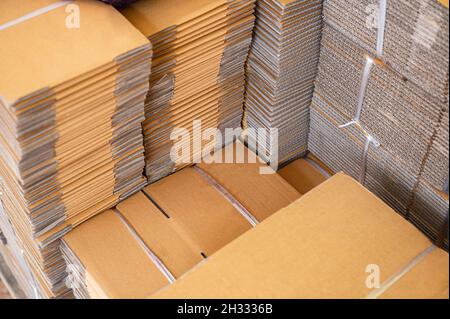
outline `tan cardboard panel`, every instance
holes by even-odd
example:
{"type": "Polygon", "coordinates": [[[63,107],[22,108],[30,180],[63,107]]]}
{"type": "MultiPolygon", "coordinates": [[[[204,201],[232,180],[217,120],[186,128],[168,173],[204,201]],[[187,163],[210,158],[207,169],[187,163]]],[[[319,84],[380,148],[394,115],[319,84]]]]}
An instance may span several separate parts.
{"type": "MultiPolygon", "coordinates": [[[[369,274],[367,270],[369,265],[377,265],[380,270],[381,283],[401,270],[431,245],[427,238],[379,199],[345,174],[340,173],[315,188],[291,205],[283,209],[218,252],[170,287],[159,292],[153,297],[160,298],[364,298],[374,290],[365,284],[369,274]]],[[[444,271],[438,268],[433,271],[444,271]]]]}
{"type": "Polygon", "coordinates": [[[324,175],[322,171],[318,169],[311,163],[304,159],[299,159],[289,164],[278,171],[278,174],[282,177],[300,193],[302,194],[306,193],[326,180],[327,176],[324,175]]]}
{"type": "Polygon", "coordinates": [[[178,224],[178,229],[186,234],[183,238],[190,238],[192,244],[202,249],[201,253],[203,253],[209,256],[225,245],[251,228],[251,226],[244,218],[220,193],[192,168],[186,168],[155,183],[148,186],[144,190],[174,222],[178,224]]]}
{"type": "Polygon", "coordinates": [[[170,218],[166,217],[147,197],[143,192],[139,192],[125,201],[119,204],[117,208],[127,220],[137,233],[152,251],[164,264],[176,278],[178,278],[197,264],[204,258],[201,256],[202,248],[198,246],[189,238],[185,238],[186,232],[179,231],[180,225],[174,217],[170,218]]]}
{"type": "Polygon", "coordinates": [[[449,298],[449,255],[445,251],[438,249],[432,252],[432,253],[409,272],[400,279],[388,290],[379,297],[382,299],[393,299],[397,298],[408,299],[422,299],[449,298]]]}
{"type": "Polygon", "coordinates": [[[63,238],[82,263],[87,274],[96,281],[109,298],[139,298],[168,284],[168,280],[163,275],[135,239],[117,214],[112,211],[107,211],[84,224],[82,224],[63,238]]]}
{"type": "Polygon", "coordinates": [[[213,178],[237,199],[258,221],[262,221],[280,209],[285,207],[300,197],[302,195],[296,190],[278,174],[261,174],[260,168],[267,167],[267,164],[261,163],[258,159],[254,162],[249,161],[249,150],[242,145],[239,141],[227,146],[223,151],[213,156],[217,160],[212,164],[200,163],[198,166],[213,178]],[[236,157],[237,151],[239,147],[245,156],[241,164],[236,157]],[[226,162],[225,154],[233,154],[232,163],[226,162]],[[246,150],[242,151],[243,146],[246,150]]]}
{"type": "MultiPolygon", "coordinates": [[[[3,45],[2,59],[0,65],[2,96],[11,103],[20,98],[46,87],[51,87],[74,78],[110,62],[122,54],[135,48],[147,44],[148,40],[141,34],[119,13],[111,7],[99,2],[89,1],[77,1],[83,16],[83,26],[78,29],[70,29],[65,26],[67,15],[64,7],[53,10],[43,15],[28,20],[2,31],[0,35],[0,41],[3,45]],[[19,63],[13,62],[22,56],[27,56],[19,63]],[[64,39],[64,41],[55,41],[55,39],[64,39]],[[29,77],[29,73],[33,73],[34,77],[29,77]],[[38,36],[45,33],[45,37],[38,36]],[[16,83],[21,83],[20,87],[16,83]]],[[[42,1],[43,6],[47,5],[49,1],[42,1]]]]}
{"type": "Polygon", "coordinates": [[[141,31],[144,35],[148,37],[169,27],[182,24],[189,21],[189,20],[202,15],[226,3],[224,0],[195,0],[191,1],[179,0],[156,0],[154,1],[144,1],[138,2],[127,7],[121,11],[127,19],[141,31]]]}

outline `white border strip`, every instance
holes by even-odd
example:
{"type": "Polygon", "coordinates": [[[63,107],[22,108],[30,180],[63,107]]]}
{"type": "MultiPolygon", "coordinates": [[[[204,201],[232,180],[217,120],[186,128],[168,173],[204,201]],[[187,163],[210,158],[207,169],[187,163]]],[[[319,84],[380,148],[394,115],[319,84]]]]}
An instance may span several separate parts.
{"type": "Polygon", "coordinates": [[[168,280],[171,285],[176,281],[176,278],[164,264],[161,259],[157,256],[155,254],[147,245],[132,226],[128,221],[117,208],[113,209],[116,214],[121,220],[127,228],[132,236],[133,236],[144,251],[150,259],[161,272],[168,280]]]}
{"type": "Polygon", "coordinates": [[[198,166],[194,166],[194,169],[212,186],[240,213],[251,225],[252,227],[256,227],[260,222],[230,193],[221,185],[217,182],[206,172],[198,166]]]}
{"type": "Polygon", "coordinates": [[[0,25],[0,31],[6,30],[7,29],[24,22],[33,18],[44,14],[73,2],[74,1],[60,1],[39,9],[29,13],[23,16],[5,23],[6,24],[0,25]]]}
{"type": "Polygon", "coordinates": [[[381,287],[373,291],[364,298],[366,299],[376,299],[379,297],[390,288],[405,275],[410,271],[423,260],[438,247],[434,246],[436,245],[432,245],[426,249],[409,262],[405,267],[398,272],[389,277],[386,281],[382,283],[381,287]]]}

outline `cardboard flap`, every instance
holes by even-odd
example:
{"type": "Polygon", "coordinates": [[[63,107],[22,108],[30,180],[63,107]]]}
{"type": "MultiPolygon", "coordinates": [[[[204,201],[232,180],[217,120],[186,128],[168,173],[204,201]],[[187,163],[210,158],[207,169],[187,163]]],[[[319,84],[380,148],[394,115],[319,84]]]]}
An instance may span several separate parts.
{"type": "MultiPolygon", "coordinates": [[[[372,290],[365,284],[369,274],[367,270],[369,265],[378,265],[381,283],[404,268],[410,261],[431,246],[430,241],[416,229],[375,196],[351,178],[340,173],[317,187],[289,206],[280,211],[218,252],[172,286],[156,294],[155,298],[365,298],[372,290]]],[[[448,274],[445,282],[448,287],[448,274]]],[[[434,271],[445,271],[439,268],[434,271]]]]}
{"type": "Polygon", "coordinates": [[[282,177],[300,193],[305,194],[312,189],[323,182],[327,180],[327,176],[323,172],[323,171],[313,164],[308,160],[302,158],[291,163],[279,170],[278,173],[282,177]]]}
{"type": "Polygon", "coordinates": [[[401,278],[388,290],[379,297],[382,299],[399,299],[432,299],[439,298],[449,299],[449,255],[444,251],[436,248],[427,258],[423,260],[410,271],[401,278]]]}
{"type": "Polygon", "coordinates": [[[252,227],[237,210],[210,184],[192,168],[186,168],[155,183],[143,189],[177,225],[178,231],[195,246],[202,249],[199,253],[203,253],[209,256],[222,247],[252,227]]]}
{"type": "Polygon", "coordinates": [[[229,145],[214,155],[214,160],[211,164],[201,163],[198,166],[213,178],[237,199],[258,221],[262,221],[280,209],[285,207],[297,199],[302,195],[277,174],[262,174],[260,168],[267,167],[267,164],[263,163],[240,142],[229,145]],[[230,153],[231,157],[227,158],[230,153]]]}
{"type": "MultiPolygon", "coordinates": [[[[96,1],[76,1],[80,11],[80,28],[69,28],[65,26],[68,15],[65,10],[65,6],[52,10],[44,14],[29,19],[4,30],[0,32],[1,52],[0,71],[2,75],[0,79],[1,95],[8,101],[12,103],[21,98],[46,87],[50,88],[84,74],[111,62],[121,55],[138,47],[148,44],[148,40],[141,34],[118,12],[112,7],[96,1]]],[[[18,7],[18,13],[29,13],[29,1],[16,1],[14,5],[18,7]]],[[[49,5],[49,1],[38,0],[33,2],[39,4],[41,8],[49,5]]],[[[8,8],[12,5],[0,2],[0,12],[7,11],[1,7],[8,8]]],[[[6,20],[2,13],[1,21],[6,20]]]]}
{"type": "Polygon", "coordinates": [[[121,11],[127,19],[137,27],[144,35],[148,37],[167,28],[185,23],[194,18],[200,16],[221,5],[226,4],[226,0],[195,0],[191,1],[179,0],[155,0],[151,1],[140,1],[125,8],[121,11]]]}
{"type": "Polygon", "coordinates": [[[97,282],[107,296],[111,298],[140,298],[159,289],[168,284],[168,281],[156,266],[130,232],[117,214],[113,211],[109,210],[95,217],[88,222],[81,225],[66,235],[64,239],[82,263],[87,274],[97,282]]]}
{"type": "Polygon", "coordinates": [[[174,218],[168,218],[145,196],[143,192],[140,192],[118,205],[117,208],[127,220],[142,239],[147,245],[159,258],[174,276],[177,278],[192,268],[203,259],[201,255],[202,249],[194,242],[185,236],[187,233],[178,231],[180,226],[174,218]]]}

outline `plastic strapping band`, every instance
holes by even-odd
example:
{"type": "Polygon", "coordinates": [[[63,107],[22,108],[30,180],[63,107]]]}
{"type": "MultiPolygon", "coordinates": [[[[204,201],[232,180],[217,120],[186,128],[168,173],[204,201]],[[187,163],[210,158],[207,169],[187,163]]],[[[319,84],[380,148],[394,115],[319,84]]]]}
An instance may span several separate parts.
{"type": "Polygon", "coordinates": [[[175,282],[176,278],[164,264],[151,250],[128,221],[127,220],[118,209],[112,209],[118,216],[127,228],[133,237],[134,237],[150,259],[161,272],[168,280],[171,284],[175,282]]]}
{"type": "Polygon", "coordinates": [[[0,31],[2,31],[14,26],[31,19],[38,16],[42,15],[56,9],[69,4],[73,2],[74,1],[61,1],[54,3],[45,7],[38,9],[23,16],[5,23],[5,24],[0,25],[0,31]]]}
{"type": "Polygon", "coordinates": [[[194,166],[194,169],[212,186],[239,212],[254,228],[259,222],[240,202],[221,185],[215,181],[212,177],[198,166],[194,166]]]}
{"type": "Polygon", "coordinates": [[[437,248],[435,245],[432,245],[426,249],[414,258],[402,269],[390,277],[384,282],[382,283],[380,287],[374,290],[368,295],[364,299],[376,299],[379,297],[390,288],[410,271],[418,264],[437,248]]]}
{"type": "Polygon", "coordinates": [[[359,181],[363,186],[364,184],[366,175],[368,158],[368,154],[370,147],[370,145],[374,145],[374,146],[379,148],[380,144],[377,139],[375,139],[370,133],[367,137],[365,145],[362,156],[361,168],[359,177],[359,181]]]}
{"type": "Polygon", "coordinates": [[[360,123],[360,119],[366,93],[367,88],[369,81],[371,70],[375,60],[370,57],[367,57],[366,65],[365,66],[363,72],[359,94],[358,98],[358,102],[355,114],[352,120],[352,121],[349,122],[345,124],[339,126],[339,128],[343,128],[360,123]]]}
{"type": "Polygon", "coordinates": [[[383,55],[384,43],[385,30],[386,24],[387,4],[387,0],[380,0],[379,3],[378,22],[377,43],[377,57],[381,57],[383,55]]]}
{"type": "Polygon", "coordinates": [[[303,158],[310,164],[314,167],[327,179],[331,177],[331,174],[328,172],[320,165],[315,161],[307,157],[303,158]]]}

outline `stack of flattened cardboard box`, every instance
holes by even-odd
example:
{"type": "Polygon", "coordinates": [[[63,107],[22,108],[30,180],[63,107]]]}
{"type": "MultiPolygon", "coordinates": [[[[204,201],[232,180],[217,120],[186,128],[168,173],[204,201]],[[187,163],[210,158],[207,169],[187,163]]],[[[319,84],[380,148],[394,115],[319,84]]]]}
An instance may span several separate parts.
{"type": "Polygon", "coordinates": [[[254,144],[258,143],[257,130],[263,128],[270,134],[276,134],[270,129],[277,129],[277,138],[267,139],[264,145],[258,145],[261,151],[259,155],[271,162],[277,161],[282,163],[294,157],[298,157],[307,153],[307,144],[309,121],[309,108],[311,101],[317,69],[320,46],[322,1],[318,0],[311,1],[295,0],[262,0],[257,3],[256,15],[257,17],[252,45],[247,65],[247,85],[243,126],[248,129],[247,136],[250,143],[254,144]]]}
{"type": "Polygon", "coordinates": [[[391,1],[379,0],[374,3],[367,1],[324,1],[324,24],[319,69],[311,111],[309,149],[334,171],[344,171],[357,179],[430,236],[436,240],[442,237],[448,215],[448,198],[442,191],[448,176],[448,56],[449,52],[448,9],[437,1],[391,1]]]}
{"type": "MultiPolygon", "coordinates": [[[[260,168],[267,167],[259,160],[251,162],[250,157],[257,158],[254,154],[246,151],[241,143],[226,147],[223,154],[216,155],[213,162],[183,169],[151,185],[118,205],[115,209],[106,211],[78,227],[64,237],[62,248],[70,273],[68,280],[77,298],[139,298],[146,297],[175,281],[203,260],[208,258],[230,242],[270,216],[299,198],[301,194],[278,174],[260,175],[260,168]],[[239,163],[234,162],[229,164],[218,161],[222,156],[232,150],[236,154],[248,155],[239,163]]],[[[310,167],[308,171],[314,171],[315,167],[310,167]]]]}
{"type": "Polygon", "coordinates": [[[175,0],[140,1],[122,10],[121,12],[146,36],[150,39],[154,47],[154,57],[151,80],[151,86],[146,102],[146,120],[143,124],[147,166],[147,177],[151,183],[177,170],[192,164],[202,156],[204,147],[221,147],[223,140],[211,129],[240,128],[242,118],[245,62],[250,44],[254,20],[254,0],[237,1],[239,0],[197,0],[193,1],[175,0]],[[175,143],[181,148],[187,148],[191,151],[174,158],[172,150],[175,143]],[[202,147],[198,147],[194,140],[201,140],[206,139],[207,145],[200,143],[202,147]],[[179,132],[187,134],[190,138],[179,140],[179,132]],[[203,137],[208,128],[211,136],[203,137]]]}
{"type": "Polygon", "coordinates": [[[17,277],[27,278],[27,292],[30,297],[66,296],[70,291],[63,282],[65,275],[65,264],[59,249],[59,238],[75,226],[141,189],[147,183],[142,174],[145,165],[141,123],[144,119],[144,102],[149,85],[151,46],[147,39],[114,8],[100,2],[84,1],[73,3],[45,0],[19,2],[7,0],[0,3],[0,98],[0,176],[2,180],[2,200],[4,208],[0,226],[4,231],[8,247],[14,250],[11,254],[21,260],[14,269],[25,273],[17,277]]]}

